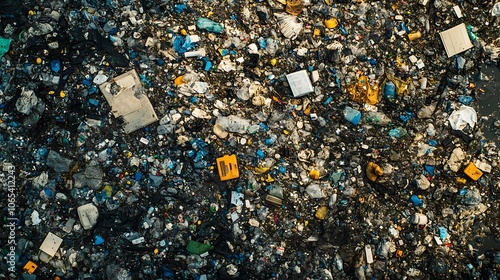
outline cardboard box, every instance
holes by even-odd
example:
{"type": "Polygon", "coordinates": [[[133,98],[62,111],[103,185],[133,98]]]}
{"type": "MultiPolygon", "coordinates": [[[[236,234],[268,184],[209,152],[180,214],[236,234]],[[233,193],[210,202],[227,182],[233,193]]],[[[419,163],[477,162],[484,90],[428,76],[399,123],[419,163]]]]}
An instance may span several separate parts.
{"type": "Polygon", "coordinates": [[[40,247],[40,258],[43,262],[47,263],[56,255],[63,240],[59,237],[53,233],[49,232],[40,247]]]}
{"type": "Polygon", "coordinates": [[[301,97],[313,92],[315,92],[308,74],[306,70],[302,70],[286,75],[287,80],[292,91],[294,97],[301,97]]]}
{"type": "Polygon", "coordinates": [[[462,23],[452,28],[447,30],[440,33],[440,36],[446,51],[448,57],[451,57],[456,54],[460,53],[473,47],[473,46],[468,35],[466,27],[464,23],[462,23]]]}
{"type": "Polygon", "coordinates": [[[124,121],[124,129],[127,134],[159,120],[147,96],[138,75],[134,69],[123,74],[112,79],[108,82],[101,84],[99,88],[103,94],[111,108],[112,113],[116,117],[122,117],[124,121]]]}

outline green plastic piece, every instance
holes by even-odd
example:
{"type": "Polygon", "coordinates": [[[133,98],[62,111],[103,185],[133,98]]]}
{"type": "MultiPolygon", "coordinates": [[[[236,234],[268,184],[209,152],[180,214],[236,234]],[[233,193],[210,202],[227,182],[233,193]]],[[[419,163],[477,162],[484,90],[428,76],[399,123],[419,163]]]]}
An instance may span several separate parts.
{"type": "Polygon", "coordinates": [[[13,39],[7,38],[0,37],[0,58],[2,58],[8,51],[10,47],[10,44],[12,40],[13,39]]]}
{"type": "Polygon", "coordinates": [[[196,254],[199,255],[209,251],[210,250],[214,248],[215,247],[208,242],[206,243],[197,242],[197,241],[190,240],[188,244],[187,245],[187,251],[192,254],[196,254]]]}

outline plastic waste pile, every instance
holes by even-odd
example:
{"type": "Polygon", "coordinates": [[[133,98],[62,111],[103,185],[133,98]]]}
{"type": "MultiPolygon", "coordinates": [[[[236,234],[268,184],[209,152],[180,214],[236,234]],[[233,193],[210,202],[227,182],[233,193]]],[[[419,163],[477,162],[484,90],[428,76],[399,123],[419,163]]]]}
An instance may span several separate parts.
{"type": "Polygon", "coordinates": [[[143,0],[139,1],[51,1],[5,0],[0,3],[0,163],[2,207],[0,279],[468,279],[496,279],[500,273],[500,204],[499,100],[500,4],[493,1],[305,1],[286,0],[221,2],[143,0]]]}

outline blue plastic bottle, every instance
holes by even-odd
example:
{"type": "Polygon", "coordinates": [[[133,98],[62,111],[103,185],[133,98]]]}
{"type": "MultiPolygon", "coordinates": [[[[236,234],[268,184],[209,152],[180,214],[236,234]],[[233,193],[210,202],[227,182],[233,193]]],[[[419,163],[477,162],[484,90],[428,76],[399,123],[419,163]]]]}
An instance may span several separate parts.
{"type": "Polygon", "coordinates": [[[390,81],[385,84],[384,92],[384,96],[388,99],[394,99],[395,97],[395,90],[396,88],[394,83],[390,81]]]}

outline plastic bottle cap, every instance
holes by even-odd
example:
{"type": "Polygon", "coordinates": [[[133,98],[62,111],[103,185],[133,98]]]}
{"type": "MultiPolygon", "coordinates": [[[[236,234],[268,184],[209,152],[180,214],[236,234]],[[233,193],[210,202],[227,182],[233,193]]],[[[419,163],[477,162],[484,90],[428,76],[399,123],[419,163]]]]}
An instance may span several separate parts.
{"type": "Polygon", "coordinates": [[[184,29],[183,28],[180,32],[182,36],[183,34],[183,36],[187,35],[187,31],[184,29]]]}
{"type": "Polygon", "coordinates": [[[320,176],[320,172],[318,170],[314,169],[312,169],[309,174],[310,178],[315,179],[313,180],[318,180],[320,176]]]}
{"type": "Polygon", "coordinates": [[[64,98],[66,95],[64,91],[60,91],[59,95],[60,95],[61,98],[64,98]]]}
{"type": "Polygon", "coordinates": [[[37,59],[36,57],[36,63],[39,64],[40,64],[44,61],[42,59],[38,57],[37,59]]]}

